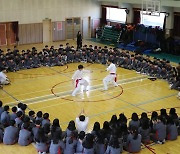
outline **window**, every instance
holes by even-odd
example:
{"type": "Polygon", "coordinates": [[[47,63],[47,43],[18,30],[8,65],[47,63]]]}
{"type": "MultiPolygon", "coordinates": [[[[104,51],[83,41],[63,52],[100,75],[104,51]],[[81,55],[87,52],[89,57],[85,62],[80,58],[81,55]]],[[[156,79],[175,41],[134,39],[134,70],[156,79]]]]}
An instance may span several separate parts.
{"type": "Polygon", "coordinates": [[[165,13],[160,13],[160,16],[156,15],[157,16],[153,15],[147,15],[142,13],[145,13],[145,11],[143,12],[141,11],[140,15],[141,13],[141,22],[140,23],[146,26],[150,26],[154,27],[159,26],[161,28],[163,28],[165,19],[165,13]]]}
{"type": "Polygon", "coordinates": [[[106,19],[109,21],[117,22],[121,23],[125,23],[126,21],[126,15],[127,15],[125,10],[127,9],[112,8],[108,7],[106,9],[106,19]]]}

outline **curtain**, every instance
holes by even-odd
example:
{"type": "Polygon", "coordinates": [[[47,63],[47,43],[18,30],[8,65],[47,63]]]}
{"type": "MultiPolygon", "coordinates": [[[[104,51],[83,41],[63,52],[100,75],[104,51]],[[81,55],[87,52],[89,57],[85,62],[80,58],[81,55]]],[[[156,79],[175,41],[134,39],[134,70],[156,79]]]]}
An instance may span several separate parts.
{"type": "Polygon", "coordinates": [[[13,22],[12,25],[12,29],[15,35],[15,39],[18,43],[19,39],[18,33],[19,29],[18,26],[18,22],[13,22]]]}
{"type": "Polygon", "coordinates": [[[101,16],[102,14],[101,19],[101,25],[106,25],[107,24],[106,17],[106,7],[102,6],[102,12],[101,16]]]}
{"type": "Polygon", "coordinates": [[[180,37],[180,27],[179,29],[180,25],[180,13],[175,13],[174,16],[174,36],[176,36],[180,37]]]}
{"type": "Polygon", "coordinates": [[[134,12],[133,23],[136,25],[140,23],[140,10],[134,9],[134,12]]]}

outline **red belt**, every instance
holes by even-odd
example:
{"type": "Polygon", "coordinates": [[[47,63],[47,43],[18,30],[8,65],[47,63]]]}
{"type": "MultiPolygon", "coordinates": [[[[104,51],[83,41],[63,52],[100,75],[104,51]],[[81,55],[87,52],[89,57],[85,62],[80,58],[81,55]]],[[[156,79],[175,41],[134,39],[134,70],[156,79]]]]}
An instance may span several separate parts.
{"type": "Polygon", "coordinates": [[[79,82],[79,80],[82,80],[82,78],[80,79],[76,79],[76,83],[75,88],[76,88],[79,82]]]}

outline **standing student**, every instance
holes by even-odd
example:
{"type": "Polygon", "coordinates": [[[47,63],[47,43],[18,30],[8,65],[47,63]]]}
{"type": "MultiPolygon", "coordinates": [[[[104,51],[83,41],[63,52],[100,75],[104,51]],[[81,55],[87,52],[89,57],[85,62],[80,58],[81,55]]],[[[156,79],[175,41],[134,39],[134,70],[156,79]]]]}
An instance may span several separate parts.
{"type": "Polygon", "coordinates": [[[104,88],[104,90],[108,90],[108,83],[111,82],[113,83],[116,88],[118,85],[116,81],[117,80],[116,69],[117,69],[115,65],[114,63],[113,65],[113,60],[109,59],[108,61],[109,67],[105,70],[109,71],[110,74],[106,76],[103,80],[104,88]]]}
{"type": "Polygon", "coordinates": [[[84,87],[84,90],[82,91],[86,91],[87,89],[87,87],[89,83],[88,84],[87,80],[83,79],[83,74],[87,72],[91,72],[87,70],[83,70],[84,66],[83,68],[83,65],[79,65],[78,68],[78,69],[74,74],[72,77],[73,83],[75,83],[75,88],[72,94],[72,96],[75,96],[80,89],[81,85],[85,86],[84,87]]]}
{"type": "Polygon", "coordinates": [[[82,46],[82,38],[81,33],[82,32],[78,31],[77,36],[77,49],[80,49],[82,46]]]}

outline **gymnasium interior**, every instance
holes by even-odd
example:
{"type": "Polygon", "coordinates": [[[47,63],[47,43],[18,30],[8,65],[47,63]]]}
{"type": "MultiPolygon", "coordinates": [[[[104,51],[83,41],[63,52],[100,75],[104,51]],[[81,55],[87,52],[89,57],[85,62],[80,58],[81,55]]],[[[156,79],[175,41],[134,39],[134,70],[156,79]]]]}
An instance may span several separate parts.
{"type": "Polygon", "coordinates": [[[159,154],[178,154],[180,149],[180,36],[180,0],[0,0],[0,73],[3,72],[8,80],[8,85],[1,85],[1,73],[0,76],[0,100],[2,103],[2,108],[0,105],[0,154],[43,154],[47,153],[58,154],[62,153],[66,154],[118,154],[122,153],[159,154]],[[72,92],[76,88],[72,78],[79,65],[83,65],[84,69],[88,71],[82,76],[89,84],[85,92],[82,86],[76,96],[72,96],[72,92]],[[41,112],[42,122],[38,125],[38,129],[45,131],[42,121],[47,120],[47,133],[42,134],[47,138],[45,151],[39,150],[38,146],[40,142],[34,135],[33,128],[37,126],[37,113],[41,112]],[[117,69],[116,74],[118,87],[114,87],[110,82],[108,85],[108,90],[104,91],[103,79],[110,73],[106,71],[109,59],[113,60],[117,69]],[[10,144],[5,144],[5,131],[11,124],[14,120],[14,125],[18,130],[17,140],[10,144]],[[81,114],[88,118],[88,123],[84,138],[80,141],[80,133],[77,129],[77,119],[81,114]],[[53,130],[55,118],[59,120],[59,127],[61,135],[58,139],[64,146],[57,145],[58,152],[51,152],[52,144],[54,144],[55,133],[53,130]],[[29,143],[25,145],[19,144],[21,130],[27,130],[30,134],[29,143]],[[165,137],[161,140],[156,139],[157,135],[156,124],[161,122],[165,131],[165,137]],[[148,122],[148,142],[143,142],[141,133],[144,121],[148,122]],[[172,134],[177,134],[176,138],[171,140],[169,136],[170,130],[170,125],[173,125],[172,134]],[[132,151],[133,143],[128,140],[132,139],[139,146],[139,150],[132,151]],[[130,137],[136,132],[141,139],[139,143],[130,137]],[[77,34],[80,30],[81,36],[80,47],[77,47],[77,34]],[[88,148],[87,144],[88,136],[92,136],[92,147],[88,148]],[[69,138],[74,144],[71,152],[68,152],[69,138]],[[1,122],[5,113],[10,119],[5,123],[1,122]],[[77,151],[77,143],[82,143],[83,151],[77,151]],[[69,130],[71,122],[75,125],[73,131],[69,130]],[[18,118],[22,120],[21,126],[16,124],[18,118]],[[139,123],[137,127],[131,126],[132,122],[139,123]],[[104,124],[108,124],[108,133],[105,128],[104,124]],[[11,114],[15,114],[15,119],[11,119],[11,114]],[[133,114],[137,115],[137,119],[133,120],[133,114]],[[118,149],[119,151],[114,153],[110,150],[118,149]],[[33,110],[33,116],[31,120],[30,114],[33,110]],[[12,112],[12,108],[16,108],[16,112],[12,112]],[[143,118],[143,113],[147,116],[145,120],[143,118]],[[99,150],[100,144],[104,150],[99,150]],[[134,59],[137,64],[134,66],[134,59]],[[85,150],[92,150],[89,153],[85,150]],[[18,116],[19,111],[22,115],[18,116]],[[21,107],[17,105],[21,103],[21,107]]]}

